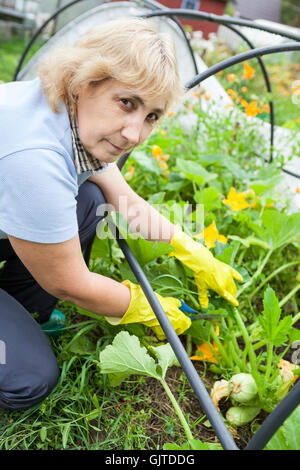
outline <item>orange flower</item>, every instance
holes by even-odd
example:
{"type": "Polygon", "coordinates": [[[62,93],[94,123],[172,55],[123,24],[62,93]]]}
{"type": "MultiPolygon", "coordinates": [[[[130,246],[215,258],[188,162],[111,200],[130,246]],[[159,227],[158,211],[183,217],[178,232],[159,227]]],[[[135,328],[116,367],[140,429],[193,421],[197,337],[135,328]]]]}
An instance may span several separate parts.
{"type": "Polygon", "coordinates": [[[152,148],[152,154],[155,159],[163,157],[162,156],[162,150],[159,146],[155,145],[152,148]]]}
{"type": "Polygon", "coordinates": [[[241,104],[243,107],[247,107],[248,106],[248,102],[244,99],[241,100],[241,104]]]}
{"type": "Polygon", "coordinates": [[[248,89],[248,87],[244,86],[243,86],[241,90],[242,90],[243,93],[247,93],[248,89]]]}
{"type": "Polygon", "coordinates": [[[231,210],[238,211],[245,209],[245,208],[250,207],[250,204],[246,201],[245,197],[245,193],[241,192],[242,193],[237,193],[235,189],[236,188],[231,187],[226,200],[224,198],[223,203],[227,205],[230,205],[231,210]]]}
{"type": "Polygon", "coordinates": [[[265,112],[268,113],[270,112],[270,106],[268,105],[264,105],[263,103],[262,107],[265,112]]]}
{"type": "Polygon", "coordinates": [[[247,62],[244,62],[244,72],[242,78],[245,79],[252,79],[255,75],[255,69],[250,66],[247,62]]]}
{"type": "Polygon", "coordinates": [[[218,73],[217,71],[217,75],[223,75],[223,71],[221,69],[218,73]]]}
{"type": "Polygon", "coordinates": [[[160,129],[160,133],[163,135],[166,135],[167,134],[166,130],[162,129],[161,131],[160,129]]]}
{"type": "MultiPolygon", "coordinates": [[[[218,348],[215,342],[209,346],[209,343],[205,342],[198,346],[197,347],[196,355],[190,357],[191,360],[195,360],[211,362],[217,363],[217,361],[211,349],[211,346],[216,355],[220,355],[219,354],[218,348]]],[[[219,328],[220,327],[216,326],[215,331],[217,336],[219,336],[219,328]]]]}
{"type": "Polygon", "coordinates": [[[236,92],[235,91],[231,89],[227,89],[227,92],[232,99],[236,96],[236,92]]]}
{"type": "Polygon", "coordinates": [[[199,93],[195,92],[194,94],[193,92],[193,96],[197,98],[199,98],[199,93]]]}
{"type": "Polygon", "coordinates": [[[227,77],[228,81],[233,82],[235,80],[236,76],[235,74],[227,74],[227,77]]]}
{"type": "Polygon", "coordinates": [[[296,193],[299,193],[300,195],[300,188],[298,187],[296,187],[296,193]]]}
{"type": "Polygon", "coordinates": [[[169,111],[168,116],[174,116],[177,114],[174,112],[170,112],[169,111]]]}
{"type": "Polygon", "coordinates": [[[159,162],[160,169],[161,167],[163,170],[167,170],[168,168],[168,166],[166,162],[162,160],[162,161],[159,162]]]}
{"type": "Polygon", "coordinates": [[[128,170],[124,176],[124,177],[126,181],[130,181],[132,178],[134,174],[134,168],[131,164],[128,168],[128,170]]]}
{"type": "Polygon", "coordinates": [[[258,114],[259,114],[263,112],[262,109],[258,108],[257,103],[255,100],[254,102],[252,102],[246,106],[245,111],[246,114],[250,117],[254,117],[258,114]]]}
{"type": "Polygon", "coordinates": [[[222,243],[226,244],[227,243],[227,239],[224,235],[220,235],[216,227],[215,221],[213,221],[207,228],[195,237],[196,238],[198,238],[203,239],[204,237],[205,244],[208,248],[212,248],[215,247],[215,241],[217,240],[222,243]]]}

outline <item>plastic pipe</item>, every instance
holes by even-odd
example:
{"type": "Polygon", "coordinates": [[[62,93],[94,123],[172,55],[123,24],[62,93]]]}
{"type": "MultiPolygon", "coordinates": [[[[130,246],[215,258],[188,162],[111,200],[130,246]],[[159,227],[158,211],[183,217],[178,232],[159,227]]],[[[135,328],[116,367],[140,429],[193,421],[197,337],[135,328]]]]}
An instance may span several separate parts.
{"type": "Polygon", "coordinates": [[[143,271],[126,242],[120,235],[118,229],[113,224],[109,223],[112,232],[116,234],[116,239],[126,258],[135,276],[151,306],[165,334],[167,339],[171,346],[189,382],[217,436],[220,442],[225,450],[238,450],[238,448],[215,406],[211,399],[192,362],[189,358],[181,342],[168,318],[156,296],[150,284],[143,271]]]}

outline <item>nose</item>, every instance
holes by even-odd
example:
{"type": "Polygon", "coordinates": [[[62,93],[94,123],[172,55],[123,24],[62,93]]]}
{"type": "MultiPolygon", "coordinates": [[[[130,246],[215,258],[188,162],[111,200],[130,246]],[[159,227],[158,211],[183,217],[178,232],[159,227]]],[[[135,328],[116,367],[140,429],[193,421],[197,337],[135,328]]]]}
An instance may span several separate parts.
{"type": "Polygon", "coordinates": [[[143,128],[143,123],[138,120],[132,120],[129,122],[125,124],[121,131],[122,138],[123,137],[128,142],[132,145],[138,145],[140,142],[141,144],[143,128]]]}

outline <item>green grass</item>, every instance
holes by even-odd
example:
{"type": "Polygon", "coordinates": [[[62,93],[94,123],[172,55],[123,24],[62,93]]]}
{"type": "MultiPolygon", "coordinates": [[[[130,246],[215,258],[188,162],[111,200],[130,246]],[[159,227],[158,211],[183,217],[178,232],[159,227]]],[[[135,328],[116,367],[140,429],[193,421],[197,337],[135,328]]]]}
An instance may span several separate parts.
{"type": "MultiPolygon", "coordinates": [[[[13,80],[14,74],[20,58],[29,40],[28,38],[23,38],[19,36],[14,36],[9,39],[5,38],[0,31],[0,82],[8,82],[13,80]]],[[[25,63],[30,59],[41,46],[43,42],[38,40],[32,47],[29,52],[25,63]]]]}

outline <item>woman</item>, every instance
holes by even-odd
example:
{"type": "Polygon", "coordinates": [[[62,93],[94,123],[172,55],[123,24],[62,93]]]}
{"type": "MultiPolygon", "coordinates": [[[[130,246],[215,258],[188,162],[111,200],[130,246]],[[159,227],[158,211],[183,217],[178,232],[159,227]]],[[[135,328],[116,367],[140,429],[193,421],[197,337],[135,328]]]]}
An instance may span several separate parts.
{"type": "MultiPolygon", "coordinates": [[[[146,139],[159,119],[182,94],[172,40],[166,34],[158,34],[146,19],[128,19],[109,22],[95,28],[83,37],[72,47],[56,49],[40,66],[38,79],[0,85],[0,126],[1,132],[0,167],[1,182],[0,203],[0,261],[6,261],[0,275],[0,341],[5,347],[5,360],[0,361],[0,408],[12,410],[28,408],[42,401],[52,390],[59,378],[59,369],[50,345],[39,324],[48,320],[58,299],[70,301],[83,308],[107,318],[112,323],[140,322],[153,328],[159,337],[163,337],[163,333],[139,286],[126,281],[121,283],[89,271],[81,253],[94,236],[100,217],[96,215],[98,205],[109,203],[130,221],[138,205],[140,214],[140,232],[149,240],[154,225],[158,234],[155,239],[170,243],[174,248],[173,255],[193,271],[199,292],[199,301],[205,309],[208,304],[207,289],[213,289],[236,306],[234,278],[242,279],[232,268],[214,259],[211,252],[176,228],[130,188],[123,178],[115,162],[123,154],[133,149],[146,139]],[[127,209],[123,210],[120,203],[125,197],[127,209]]],[[[179,310],[180,302],[176,299],[159,297],[163,306],[178,335],[189,327],[191,321],[179,310]]]]}

